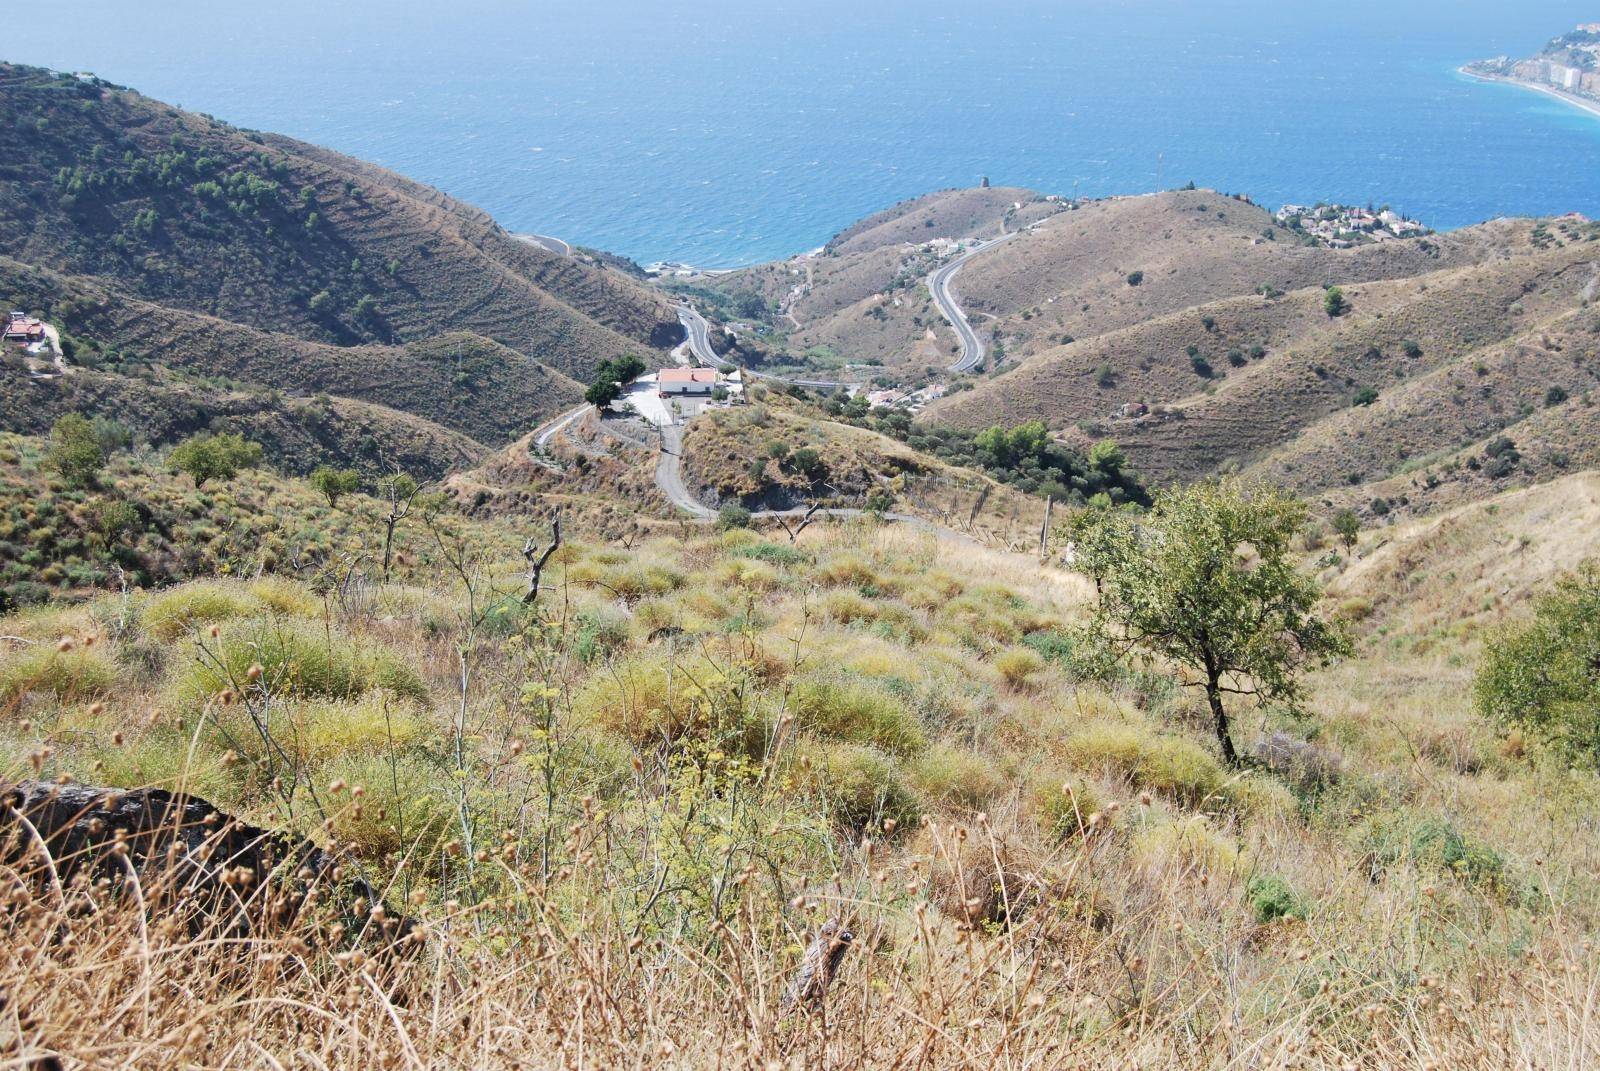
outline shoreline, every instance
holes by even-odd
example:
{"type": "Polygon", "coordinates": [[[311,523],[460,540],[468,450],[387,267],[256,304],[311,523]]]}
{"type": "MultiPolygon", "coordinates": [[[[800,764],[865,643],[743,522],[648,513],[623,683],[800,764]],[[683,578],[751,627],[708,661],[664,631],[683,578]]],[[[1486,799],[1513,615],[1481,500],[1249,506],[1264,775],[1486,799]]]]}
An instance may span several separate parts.
{"type": "Polygon", "coordinates": [[[1465,65],[1457,69],[1460,74],[1479,81],[1508,85],[1537,92],[1577,108],[1590,114],[1600,119],[1600,102],[1564,92],[1556,88],[1505,76],[1491,75],[1469,70],[1465,65]]]}

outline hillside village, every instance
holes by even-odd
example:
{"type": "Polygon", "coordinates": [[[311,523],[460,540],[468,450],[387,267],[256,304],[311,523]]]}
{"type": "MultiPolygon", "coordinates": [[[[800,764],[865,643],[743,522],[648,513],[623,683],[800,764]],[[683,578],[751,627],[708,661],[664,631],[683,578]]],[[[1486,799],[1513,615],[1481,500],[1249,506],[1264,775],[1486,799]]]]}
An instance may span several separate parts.
{"type": "Polygon", "coordinates": [[[1331,204],[1319,204],[1314,206],[1284,205],[1274,215],[1274,219],[1285,228],[1313,239],[1329,248],[1346,249],[1368,242],[1424,237],[1432,232],[1429,228],[1386,207],[1377,209],[1331,204]]]}

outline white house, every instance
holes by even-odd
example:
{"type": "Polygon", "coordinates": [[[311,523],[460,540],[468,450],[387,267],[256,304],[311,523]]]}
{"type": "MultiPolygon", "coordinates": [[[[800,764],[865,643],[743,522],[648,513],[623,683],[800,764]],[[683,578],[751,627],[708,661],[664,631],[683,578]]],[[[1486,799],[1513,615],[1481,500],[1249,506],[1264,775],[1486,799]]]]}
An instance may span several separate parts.
{"type": "Polygon", "coordinates": [[[661,370],[657,377],[658,393],[662,396],[710,396],[718,383],[719,375],[716,370],[708,368],[672,368],[661,370]]]}

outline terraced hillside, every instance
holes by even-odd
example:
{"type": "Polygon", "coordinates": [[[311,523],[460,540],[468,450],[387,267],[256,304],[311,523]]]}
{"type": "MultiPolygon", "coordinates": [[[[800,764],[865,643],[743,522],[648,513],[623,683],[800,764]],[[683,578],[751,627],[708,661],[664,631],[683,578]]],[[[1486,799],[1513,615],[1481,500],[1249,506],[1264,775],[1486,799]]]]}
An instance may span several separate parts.
{"type": "MultiPolygon", "coordinates": [[[[1115,438],[1139,469],[1160,482],[1244,467],[1313,493],[1384,479],[1482,445],[1527,420],[1531,445],[1561,426],[1536,419],[1546,406],[1580,405],[1600,374],[1600,320],[1590,307],[1600,283],[1600,227],[1580,221],[1500,221],[1444,236],[1343,250],[1299,246],[1260,253],[1273,242],[1237,246],[1229,257],[1145,273],[1136,287],[1123,277],[1084,280],[1044,309],[1067,305],[1067,313],[1025,311],[1009,367],[932,406],[921,419],[971,428],[1039,419],[1071,441],[1115,438]],[[1338,285],[1345,304],[1330,315],[1328,285],[1338,285]],[[1251,294],[1246,279],[1267,280],[1251,294]],[[1051,342],[1056,325],[1070,328],[1051,342]]],[[[1007,259],[1039,255],[1050,226],[973,260],[960,282],[969,294],[1002,293],[1007,259]]],[[[1110,260],[1118,270],[1154,259],[1110,260]]],[[[1020,266],[1009,273],[1016,287],[1028,276],[1020,266]]]]}
{"type": "Polygon", "coordinates": [[[516,241],[482,212],[379,168],[286,138],[246,131],[151,100],[132,91],[13,65],[0,66],[0,104],[9,118],[0,137],[0,254],[66,274],[98,277],[131,296],[277,333],[332,343],[418,340],[448,329],[473,330],[562,370],[585,375],[602,359],[645,344],[673,318],[659,297],[627,276],[516,241]]]}
{"type": "Polygon", "coordinates": [[[196,426],[241,427],[287,449],[279,462],[293,472],[327,461],[377,470],[401,466],[432,477],[473,462],[579,399],[579,384],[603,360],[676,342],[682,332],[664,296],[586,253],[562,257],[515,239],[480,211],[377,167],[285,138],[238,129],[105,83],[14,65],[0,67],[0,293],[0,304],[44,317],[63,332],[70,374],[57,379],[27,377],[27,368],[6,366],[4,392],[23,407],[7,407],[0,428],[37,432],[44,415],[74,409],[119,420],[157,446],[196,426]]]}

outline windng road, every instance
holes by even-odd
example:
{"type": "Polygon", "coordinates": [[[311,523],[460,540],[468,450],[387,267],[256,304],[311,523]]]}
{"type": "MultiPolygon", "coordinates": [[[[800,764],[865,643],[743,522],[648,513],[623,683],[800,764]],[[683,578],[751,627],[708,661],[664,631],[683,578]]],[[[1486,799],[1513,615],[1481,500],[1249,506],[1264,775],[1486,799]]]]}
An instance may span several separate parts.
{"type": "MultiPolygon", "coordinates": [[[[691,354],[698,363],[707,367],[721,367],[730,363],[715,353],[709,341],[709,324],[701,314],[690,305],[682,304],[677,307],[678,318],[686,331],[691,354]]],[[[795,379],[773,375],[743,368],[743,374],[759,379],[811,388],[831,389],[848,385],[838,381],[795,379]]]]}
{"type": "Polygon", "coordinates": [[[588,402],[564,413],[548,422],[543,427],[536,431],[534,442],[535,446],[541,449],[545,448],[551,439],[566,428],[583,415],[590,409],[588,402]]]}
{"type": "MultiPolygon", "coordinates": [[[[675,423],[661,427],[661,448],[655,472],[656,485],[673,505],[686,512],[696,521],[709,522],[718,518],[718,512],[697,499],[682,478],[683,425],[675,423]]],[[[971,536],[910,514],[890,512],[882,515],[885,520],[931,534],[942,541],[968,547],[985,545],[971,536]]],[[[860,508],[825,508],[816,510],[815,516],[842,519],[859,519],[867,514],[860,508]]],[[[786,510],[765,510],[752,513],[753,518],[802,518],[808,511],[802,507],[786,510]]]]}
{"type": "Polygon", "coordinates": [[[953,372],[967,372],[976,369],[983,361],[986,351],[984,344],[953,297],[950,286],[954,278],[972,257],[981,252],[1012,239],[1022,232],[1015,231],[976,245],[933,272],[928,278],[929,290],[940,312],[956,331],[961,347],[959,358],[949,369],[953,372]]]}

